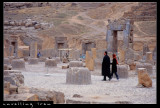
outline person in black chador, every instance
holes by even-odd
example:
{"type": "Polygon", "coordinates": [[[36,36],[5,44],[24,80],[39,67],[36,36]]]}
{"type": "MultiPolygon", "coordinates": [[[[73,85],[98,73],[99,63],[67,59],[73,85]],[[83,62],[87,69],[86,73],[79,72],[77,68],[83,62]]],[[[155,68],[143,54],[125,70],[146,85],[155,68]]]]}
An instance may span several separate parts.
{"type": "Polygon", "coordinates": [[[106,76],[108,76],[110,82],[111,78],[110,71],[110,59],[108,55],[107,56],[107,51],[105,51],[103,60],[102,65],[102,76],[104,76],[103,82],[104,81],[106,81],[106,76]]]}
{"type": "Polygon", "coordinates": [[[112,65],[112,70],[111,77],[113,77],[113,72],[116,76],[117,80],[119,80],[119,78],[117,72],[117,66],[118,62],[115,54],[113,54],[113,62],[111,63],[112,65]]]}

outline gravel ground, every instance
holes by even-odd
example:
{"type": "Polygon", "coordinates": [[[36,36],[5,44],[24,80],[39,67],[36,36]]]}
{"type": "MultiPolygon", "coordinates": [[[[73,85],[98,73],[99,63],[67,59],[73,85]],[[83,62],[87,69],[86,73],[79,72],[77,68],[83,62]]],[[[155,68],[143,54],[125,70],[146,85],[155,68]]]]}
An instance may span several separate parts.
{"type": "Polygon", "coordinates": [[[155,77],[151,77],[152,79],[152,87],[150,88],[137,88],[136,86],[138,83],[138,79],[137,75],[134,75],[134,72],[131,72],[130,77],[126,79],[121,79],[118,81],[114,78],[110,81],[101,81],[103,77],[102,76],[94,75],[91,76],[92,82],[92,84],[88,85],[76,85],[66,84],[66,75],[67,69],[61,69],[62,64],[57,64],[59,65],[55,68],[48,68],[48,69],[44,67],[44,63],[42,62],[37,65],[28,65],[28,63],[26,63],[26,70],[22,71],[23,76],[24,74],[25,80],[25,86],[39,88],[43,88],[49,90],[53,90],[62,92],[65,94],[65,98],[67,99],[72,98],[74,94],[78,94],[82,96],[88,95],[92,95],[96,96],[105,95],[115,97],[120,99],[118,100],[126,100],[132,103],[137,104],[155,104],[156,102],[156,82],[155,73],[153,76],[155,77]]]}

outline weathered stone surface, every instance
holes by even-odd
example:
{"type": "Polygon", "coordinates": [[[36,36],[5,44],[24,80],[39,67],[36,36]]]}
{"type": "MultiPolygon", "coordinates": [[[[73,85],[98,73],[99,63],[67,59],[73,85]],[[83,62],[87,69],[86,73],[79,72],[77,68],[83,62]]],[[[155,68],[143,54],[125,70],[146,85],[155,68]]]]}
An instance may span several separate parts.
{"type": "Polygon", "coordinates": [[[96,52],[96,48],[91,48],[93,60],[94,59],[98,58],[97,57],[96,54],[97,56],[96,52]]]}
{"type": "Polygon", "coordinates": [[[145,61],[149,63],[151,63],[153,61],[152,56],[152,52],[146,52],[146,60],[145,61]]]}
{"type": "Polygon", "coordinates": [[[87,68],[81,67],[72,67],[74,68],[69,68],[66,74],[66,83],[69,84],[76,84],[80,85],[87,84],[91,84],[91,73],[87,68]]]}
{"type": "Polygon", "coordinates": [[[86,51],[86,60],[85,58],[86,67],[91,71],[95,70],[94,69],[94,59],[93,59],[91,51],[86,51]]]}
{"type": "Polygon", "coordinates": [[[94,59],[94,68],[98,70],[101,70],[102,68],[102,60],[98,59],[94,59]]]}
{"type": "Polygon", "coordinates": [[[10,59],[8,58],[4,58],[4,64],[10,65],[8,64],[10,64],[10,59]]]}
{"type": "Polygon", "coordinates": [[[68,63],[69,62],[67,58],[62,58],[62,62],[64,63],[68,63]]]}
{"type": "Polygon", "coordinates": [[[143,55],[146,55],[146,52],[149,52],[149,48],[147,44],[144,44],[143,49],[143,55]]]}
{"type": "Polygon", "coordinates": [[[60,92],[52,91],[46,91],[41,89],[31,88],[30,87],[29,93],[32,93],[38,95],[38,100],[41,101],[54,101],[54,104],[58,103],[56,104],[60,103],[64,103],[65,101],[64,96],[65,98],[64,93],[60,92]]]}
{"type": "Polygon", "coordinates": [[[41,24],[37,24],[33,27],[36,29],[37,29],[41,28],[41,24]]]}
{"type": "Polygon", "coordinates": [[[10,85],[9,92],[11,94],[17,94],[18,92],[18,87],[14,85],[10,85]]]}
{"type": "Polygon", "coordinates": [[[39,60],[37,61],[41,62],[45,62],[46,61],[46,57],[41,57],[37,59],[39,60]]]}
{"type": "Polygon", "coordinates": [[[136,61],[140,61],[138,60],[142,59],[142,55],[141,57],[139,54],[135,53],[134,56],[134,60],[136,61]]]}
{"type": "Polygon", "coordinates": [[[33,58],[37,58],[37,42],[31,42],[30,47],[30,57],[33,58]]]}
{"type": "Polygon", "coordinates": [[[8,70],[8,66],[9,65],[5,64],[4,63],[3,70],[8,70]]]}
{"type": "Polygon", "coordinates": [[[117,65],[117,71],[119,78],[128,78],[128,66],[126,65],[117,65]]]}
{"type": "Polygon", "coordinates": [[[25,61],[22,59],[14,59],[13,61],[12,59],[11,65],[13,69],[25,69],[25,61]]]}
{"type": "Polygon", "coordinates": [[[25,93],[21,94],[15,94],[9,95],[4,97],[4,101],[39,101],[38,98],[39,97],[35,94],[28,93],[25,93]]]}
{"type": "Polygon", "coordinates": [[[56,63],[61,63],[61,61],[60,57],[55,57],[56,63]]]}
{"type": "Polygon", "coordinates": [[[147,69],[143,68],[138,68],[138,84],[140,84],[144,86],[145,87],[152,87],[152,81],[147,72],[147,69]]]}
{"type": "Polygon", "coordinates": [[[57,63],[55,59],[47,59],[45,62],[45,67],[56,67],[57,65],[57,63]]]}
{"type": "Polygon", "coordinates": [[[129,59],[128,61],[127,59],[127,64],[129,65],[130,69],[131,70],[135,70],[136,68],[136,62],[135,64],[134,60],[129,59]]]}
{"type": "Polygon", "coordinates": [[[69,65],[64,65],[66,66],[62,66],[62,69],[68,69],[69,67],[69,65]]]}
{"type": "Polygon", "coordinates": [[[152,68],[153,67],[152,64],[148,63],[137,63],[136,66],[136,75],[138,72],[138,68],[146,68],[148,73],[148,74],[152,74],[153,73],[152,68]]]}
{"type": "Polygon", "coordinates": [[[70,61],[69,63],[69,67],[83,67],[83,65],[82,61],[70,61]]]}
{"type": "Polygon", "coordinates": [[[39,62],[38,58],[30,58],[28,61],[29,64],[38,64],[38,60],[39,62]]]}
{"type": "Polygon", "coordinates": [[[20,71],[18,70],[4,70],[4,81],[10,82],[10,84],[15,85],[19,87],[19,86],[24,85],[24,77],[20,71]]]}
{"type": "Polygon", "coordinates": [[[9,93],[10,86],[10,82],[4,81],[4,94],[8,94],[9,96],[10,92],[9,93]]]}

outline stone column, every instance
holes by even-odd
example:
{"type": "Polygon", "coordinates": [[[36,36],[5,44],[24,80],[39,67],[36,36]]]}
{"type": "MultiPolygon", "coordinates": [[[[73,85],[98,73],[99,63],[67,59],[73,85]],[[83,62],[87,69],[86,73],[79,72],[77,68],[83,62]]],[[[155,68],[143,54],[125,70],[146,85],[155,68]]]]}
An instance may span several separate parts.
{"type": "Polygon", "coordinates": [[[113,44],[112,45],[113,41],[113,31],[112,30],[108,30],[107,33],[107,42],[108,46],[107,44],[107,50],[108,52],[112,52],[113,50],[112,46],[113,44]]]}
{"type": "Polygon", "coordinates": [[[37,58],[37,42],[31,42],[30,47],[30,57],[33,58],[37,58]]]}

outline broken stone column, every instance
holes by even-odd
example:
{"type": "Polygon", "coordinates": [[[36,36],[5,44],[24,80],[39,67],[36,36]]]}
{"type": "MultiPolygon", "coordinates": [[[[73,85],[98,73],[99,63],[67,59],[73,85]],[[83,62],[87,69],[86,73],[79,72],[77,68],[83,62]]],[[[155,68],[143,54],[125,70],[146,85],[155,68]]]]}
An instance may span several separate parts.
{"type": "Polygon", "coordinates": [[[37,42],[31,42],[30,47],[30,57],[33,58],[37,58],[37,42]]]}
{"type": "Polygon", "coordinates": [[[82,61],[71,61],[70,60],[69,67],[83,67],[83,65],[82,61]]]}
{"type": "Polygon", "coordinates": [[[145,87],[152,87],[152,81],[147,72],[147,69],[145,68],[138,68],[138,85],[143,85],[145,87]]]}
{"type": "Polygon", "coordinates": [[[56,67],[57,65],[56,60],[54,59],[47,59],[45,62],[45,67],[56,67]]]}
{"type": "Polygon", "coordinates": [[[28,64],[38,64],[38,60],[39,62],[38,58],[31,58],[28,60],[28,64]]]}
{"type": "Polygon", "coordinates": [[[73,84],[82,85],[91,84],[91,73],[87,68],[81,67],[72,67],[74,68],[69,68],[66,75],[66,84],[73,84]]]}
{"type": "Polygon", "coordinates": [[[126,65],[117,65],[117,73],[120,79],[121,78],[128,78],[128,66],[126,65]]]}
{"type": "Polygon", "coordinates": [[[15,69],[25,69],[25,61],[22,59],[13,59],[11,63],[12,68],[15,69]]]}

